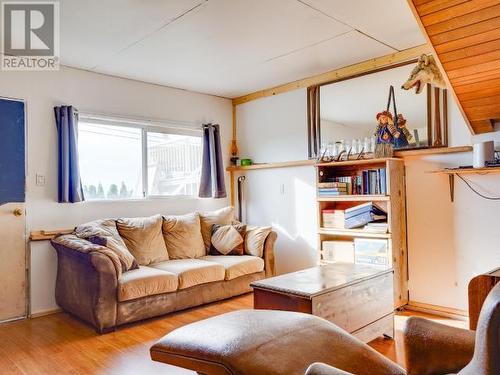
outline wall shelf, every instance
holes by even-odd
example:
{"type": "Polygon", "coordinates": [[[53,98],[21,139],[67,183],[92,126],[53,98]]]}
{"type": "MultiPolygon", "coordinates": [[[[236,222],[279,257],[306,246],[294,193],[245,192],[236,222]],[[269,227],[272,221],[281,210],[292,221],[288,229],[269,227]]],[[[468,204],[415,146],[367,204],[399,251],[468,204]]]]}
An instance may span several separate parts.
{"type": "Polygon", "coordinates": [[[451,202],[454,202],[454,195],[455,175],[469,174],[473,174],[484,175],[492,173],[500,173],[500,167],[485,167],[481,168],[451,168],[435,171],[431,171],[427,173],[444,174],[448,175],[449,181],[449,186],[450,196],[451,202]]]}

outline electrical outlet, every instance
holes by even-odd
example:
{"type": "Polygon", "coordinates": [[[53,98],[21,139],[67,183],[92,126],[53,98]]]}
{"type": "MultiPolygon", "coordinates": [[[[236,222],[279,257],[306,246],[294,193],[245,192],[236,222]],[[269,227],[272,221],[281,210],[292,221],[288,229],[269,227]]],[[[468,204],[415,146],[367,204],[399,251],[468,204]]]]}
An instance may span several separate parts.
{"type": "Polygon", "coordinates": [[[45,186],[45,177],[44,175],[36,174],[36,186],[45,186]]]}

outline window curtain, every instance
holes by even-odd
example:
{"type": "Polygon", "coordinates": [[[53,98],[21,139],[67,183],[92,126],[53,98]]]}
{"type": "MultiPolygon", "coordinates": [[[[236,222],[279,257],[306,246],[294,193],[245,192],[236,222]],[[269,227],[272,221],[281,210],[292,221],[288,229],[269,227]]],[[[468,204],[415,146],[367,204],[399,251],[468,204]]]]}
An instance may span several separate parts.
{"type": "Polygon", "coordinates": [[[203,144],[202,167],[202,171],[200,184],[199,197],[206,198],[225,198],[226,196],[225,179],[221,149],[219,125],[215,124],[205,124],[202,126],[203,134],[203,144]]]}
{"type": "Polygon", "coordinates": [[[321,144],[320,111],[320,86],[316,85],[308,88],[307,92],[308,110],[308,133],[309,137],[308,148],[308,154],[309,158],[317,158],[320,154],[321,150],[321,144]]]}
{"type": "Polygon", "coordinates": [[[78,133],[78,111],[71,106],[60,106],[54,108],[56,124],[58,135],[58,201],[61,203],[72,203],[84,201],[84,197],[79,170],[78,157],[78,145],[77,141],[78,133]]]}

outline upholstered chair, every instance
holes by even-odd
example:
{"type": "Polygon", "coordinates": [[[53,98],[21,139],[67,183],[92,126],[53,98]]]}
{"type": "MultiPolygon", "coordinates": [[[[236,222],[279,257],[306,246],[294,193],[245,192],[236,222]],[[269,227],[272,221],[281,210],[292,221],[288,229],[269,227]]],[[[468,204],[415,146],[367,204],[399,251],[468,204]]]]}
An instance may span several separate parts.
{"type": "MultiPolygon", "coordinates": [[[[462,375],[493,375],[500,374],[500,282],[490,292],[482,307],[476,332],[439,324],[419,317],[411,317],[407,320],[404,330],[404,340],[406,367],[408,375],[425,375],[450,374],[454,373],[462,375]]],[[[308,369],[305,375],[348,375],[351,373],[320,363],[314,363],[308,369]]],[[[351,358],[352,361],[365,361],[366,372],[354,375],[370,374],[375,363],[367,363],[366,358],[351,358]]],[[[371,349],[360,342],[359,345],[364,345],[367,352],[371,349]]]]}

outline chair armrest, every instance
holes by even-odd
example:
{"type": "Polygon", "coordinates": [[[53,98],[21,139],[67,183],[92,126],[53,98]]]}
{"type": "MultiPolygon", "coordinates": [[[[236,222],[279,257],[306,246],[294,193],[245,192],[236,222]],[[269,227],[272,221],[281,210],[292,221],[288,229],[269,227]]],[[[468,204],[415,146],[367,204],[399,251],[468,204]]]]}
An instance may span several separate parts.
{"type": "Polygon", "coordinates": [[[265,264],[265,276],[268,278],[273,276],[276,274],[275,267],[275,261],[274,248],[277,238],[277,232],[271,231],[267,237],[264,244],[264,250],[263,257],[265,264]]]}
{"type": "Polygon", "coordinates": [[[116,325],[117,299],[118,280],[121,275],[121,266],[118,257],[111,251],[105,247],[97,245],[73,235],[62,235],[54,238],[51,242],[58,254],[58,263],[56,283],[56,301],[60,307],[93,325],[99,333],[105,332],[116,325]]]}
{"type": "Polygon", "coordinates": [[[475,340],[475,332],[467,330],[444,325],[425,319],[417,317],[410,317],[406,323],[403,331],[405,352],[406,368],[408,375],[421,375],[442,373],[443,374],[458,372],[470,362],[473,356],[475,340]]]}
{"type": "Polygon", "coordinates": [[[353,375],[353,374],[322,363],[312,363],[306,371],[305,375],[353,375]]]}

